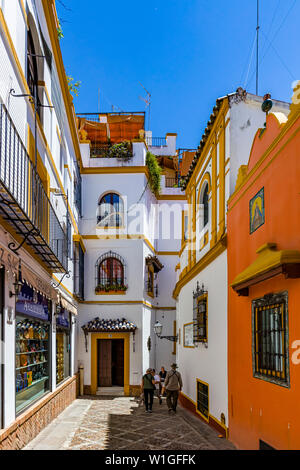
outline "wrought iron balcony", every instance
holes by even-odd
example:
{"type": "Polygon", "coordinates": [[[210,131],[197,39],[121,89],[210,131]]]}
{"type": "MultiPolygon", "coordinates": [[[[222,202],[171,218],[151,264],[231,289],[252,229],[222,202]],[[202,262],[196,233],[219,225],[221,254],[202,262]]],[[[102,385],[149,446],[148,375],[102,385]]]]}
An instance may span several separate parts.
{"type": "Polygon", "coordinates": [[[167,147],[167,142],[165,137],[146,137],[146,142],[148,146],[153,147],[167,147]]]}
{"type": "Polygon", "coordinates": [[[0,214],[21,238],[20,246],[16,247],[14,243],[10,244],[10,248],[16,253],[25,242],[33,249],[35,253],[52,272],[67,272],[67,235],[58,219],[49,199],[42,182],[34,166],[5,106],[0,103],[0,214]]]}

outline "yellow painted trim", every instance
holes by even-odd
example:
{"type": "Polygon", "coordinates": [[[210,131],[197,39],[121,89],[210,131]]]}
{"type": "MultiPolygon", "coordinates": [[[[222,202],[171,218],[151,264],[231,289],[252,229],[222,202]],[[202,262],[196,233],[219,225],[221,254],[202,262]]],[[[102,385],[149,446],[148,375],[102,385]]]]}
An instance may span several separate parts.
{"type": "Polygon", "coordinates": [[[219,224],[219,228],[217,237],[220,239],[225,231],[225,163],[226,153],[225,130],[225,117],[223,117],[223,121],[221,127],[220,135],[219,152],[219,224]]]}
{"type": "Polygon", "coordinates": [[[197,378],[196,381],[196,398],[197,396],[197,392],[198,392],[197,388],[197,384],[200,383],[207,386],[208,388],[208,417],[207,417],[201,413],[198,409],[197,402],[196,403],[196,411],[205,421],[209,423],[209,419],[210,415],[209,410],[210,406],[209,395],[209,384],[197,378]]]}
{"type": "Polygon", "coordinates": [[[81,173],[82,174],[140,174],[144,173],[148,178],[149,174],[149,169],[145,166],[133,166],[129,167],[94,167],[82,168],[81,173]]]}
{"type": "Polygon", "coordinates": [[[185,327],[191,325],[193,325],[193,322],[191,322],[189,323],[183,324],[183,347],[189,349],[193,349],[195,348],[194,344],[193,346],[185,346],[185,327]]]}
{"type": "Polygon", "coordinates": [[[226,250],[227,246],[227,237],[226,235],[216,243],[196,264],[192,269],[185,273],[183,272],[184,274],[177,283],[173,292],[173,298],[177,298],[182,288],[206,267],[211,263],[226,250]]]}
{"type": "Polygon", "coordinates": [[[159,251],[155,253],[160,256],[179,256],[179,252],[175,251],[175,252],[170,251],[168,252],[159,251]]]}
{"type": "Polygon", "coordinates": [[[98,240],[96,239],[102,240],[111,239],[109,240],[116,239],[126,239],[139,240],[143,240],[148,246],[152,252],[158,254],[153,246],[149,240],[143,235],[138,235],[134,234],[130,235],[126,234],[108,234],[106,235],[82,235],[82,238],[86,240],[98,240]]]}
{"type": "Polygon", "coordinates": [[[211,246],[212,248],[215,244],[217,239],[217,180],[216,182],[217,176],[217,149],[215,145],[213,148],[212,154],[213,152],[212,159],[212,212],[211,229],[212,227],[211,236],[211,246]]]}
{"type": "Polygon", "coordinates": [[[56,65],[66,112],[75,153],[78,161],[81,166],[81,156],[75,114],[71,96],[69,90],[64,66],[61,53],[57,31],[55,4],[54,0],[42,0],[42,3],[47,25],[54,57],[56,65]]]}
{"type": "Polygon", "coordinates": [[[167,310],[171,311],[176,310],[176,306],[172,307],[159,306],[150,304],[150,303],[144,300],[133,301],[127,300],[99,301],[101,300],[93,301],[80,301],[79,299],[78,303],[82,304],[97,305],[108,304],[136,305],[143,305],[149,308],[156,310],[167,310]]]}
{"type": "Polygon", "coordinates": [[[181,394],[192,403],[195,407],[196,410],[196,402],[184,393],[181,391],[181,394]]]}
{"type": "Polygon", "coordinates": [[[203,176],[199,185],[199,189],[198,193],[197,202],[198,206],[200,203],[200,199],[202,188],[205,182],[209,183],[208,184],[208,193],[210,194],[212,189],[211,178],[211,177],[209,173],[210,172],[206,172],[203,176]]]}
{"type": "Polygon", "coordinates": [[[175,272],[177,272],[177,270],[180,270],[180,263],[178,263],[175,268],[175,272]]]}
{"type": "Polygon", "coordinates": [[[129,396],[129,391],[130,361],[130,333],[89,333],[91,336],[91,391],[92,395],[95,395],[97,391],[98,385],[97,375],[98,367],[97,340],[104,339],[114,340],[115,339],[124,339],[124,392],[125,396],[129,396]]]}
{"type": "Polygon", "coordinates": [[[228,439],[229,432],[229,428],[220,421],[215,417],[211,414],[209,412],[209,419],[214,421],[221,427],[225,430],[226,434],[226,439],[228,439]]]}
{"type": "Polygon", "coordinates": [[[5,38],[7,42],[12,55],[13,55],[14,61],[12,63],[14,67],[15,65],[18,73],[17,76],[19,75],[19,79],[22,83],[25,93],[30,95],[30,91],[22,68],[13,42],[6,22],[3,13],[2,9],[0,7],[0,24],[4,34],[4,38],[5,38]]]}
{"type": "Polygon", "coordinates": [[[48,91],[47,86],[45,82],[46,81],[38,81],[38,86],[43,87],[46,95],[49,106],[53,106],[52,101],[51,103],[50,93],[48,91]]]}
{"type": "Polygon", "coordinates": [[[78,234],[74,234],[73,237],[73,241],[75,242],[79,242],[84,253],[86,252],[86,250],[83,240],[82,236],[78,234]]]}
{"type": "MultiPolygon", "coordinates": [[[[197,178],[198,173],[204,162],[212,146],[214,146],[213,142],[215,141],[217,131],[219,128],[223,118],[223,116],[226,116],[229,109],[229,102],[228,98],[225,98],[222,103],[221,107],[218,112],[218,115],[211,129],[210,134],[206,142],[196,166],[190,179],[187,185],[186,191],[189,191],[189,187],[194,183],[197,178]]],[[[229,121],[229,117],[226,124],[227,127],[229,121]]]]}
{"type": "Polygon", "coordinates": [[[56,129],[57,135],[60,143],[61,145],[62,141],[61,134],[59,128],[57,124],[56,129]]]}
{"type": "Polygon", "coordinates": [[[19,0],[19,1],[21,8],[24,19],[27,26],[28,26],[28,19],[25,7],[24,2],[23,0],[19,0]]]}
{"type": "Polygon", "coordinates": [[[266,243],[257,250],[258,257],[255,261],[239,274],[237,275],[231,285],[231,287],[236,288],[241,284],[256,278],[256,277],[274,269],[284,264],[300,264],[300,251],[296,250],[276,250],[277,245],[274,243],[266,243]]]}
{"type": "Polygon", "coordinates": [[[64,168],[67,169],[69,176],[69,177],[72,182],[72,177],[69,166],[66,164],[65,163],[64,168]]]}

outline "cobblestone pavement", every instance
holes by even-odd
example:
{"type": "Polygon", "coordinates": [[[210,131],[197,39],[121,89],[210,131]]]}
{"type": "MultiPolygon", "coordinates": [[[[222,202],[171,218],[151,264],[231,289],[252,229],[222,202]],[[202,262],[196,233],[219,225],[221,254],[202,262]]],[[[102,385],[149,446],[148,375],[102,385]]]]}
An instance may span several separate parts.
{"type": "Polygon", "coordinates": [[[176,414],[169,415],[165,402],[160,406],[157,400],[155,400],[152,414],[146,414],[143,407],[134,398],[122,397],[86,397],[75,401],[71,406],[33,441],[25,448],[34,450],[43,449],[80,450],[219,450],[234,449],[233,445],[224,438],[219,438],[217,433],[206,424],[189,412],[179,407],[176,414]]]}

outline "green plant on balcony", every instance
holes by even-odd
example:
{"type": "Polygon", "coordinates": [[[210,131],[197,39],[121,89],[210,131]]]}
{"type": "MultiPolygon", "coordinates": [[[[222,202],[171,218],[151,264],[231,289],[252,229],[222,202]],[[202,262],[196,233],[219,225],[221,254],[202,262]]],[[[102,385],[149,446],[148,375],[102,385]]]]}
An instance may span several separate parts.
{"type": "Polygon", "coordinates": [[[71,94],[74,96],[78,97],[79,93],[79,89],[81,85],[81,83],[82,82],[78,81],[75,82],[73,77],[71,76],[67,76],[68,87],[71,94]]]}
{"type": "Polygon", "coordinates": [[[123,292],[127,291],[128,287],[127,285],[120,285],[112,283],[113,284],[100,284],[96,286],[95,291],[96,293],[111,292],[123,292]]]}
{"type": "Polygon", "coordinates": [[[116,158],[128,161],[128,160],[132,158],[133,155],[132,150],[132,146],[130,142],[128,141],[123,141],[123,142],[112,145],[109,149],[107,154],[108,158],[116,158]]]}
{"type": "Polygon", "coordinates": [[[149,186],[151,190],[155,195],[159,195],[161,188],[161,176],[162,170],[158,164],[156,156],[152,154],[152,153],[148,151],[146,155],[146,165],[149,171],[149,186]]]}

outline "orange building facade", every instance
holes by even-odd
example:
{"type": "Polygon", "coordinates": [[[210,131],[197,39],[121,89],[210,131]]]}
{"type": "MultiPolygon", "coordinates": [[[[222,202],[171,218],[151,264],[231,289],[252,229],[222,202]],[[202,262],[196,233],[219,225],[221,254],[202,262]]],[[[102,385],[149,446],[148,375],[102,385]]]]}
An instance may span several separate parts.
{"type": "Polygon", "coordinates": [[[259,129],[254,140],[248,164],[240,168],[235,191],[228,202],[228,278],[229,284],[228,355],[229,407],[229,437],[240,449],[300,449],[300,263],[300,81],[294,91],[289,117],[280,113],[268,114],[265,129],[259,129]]]}

